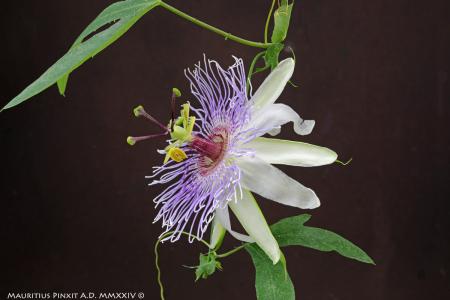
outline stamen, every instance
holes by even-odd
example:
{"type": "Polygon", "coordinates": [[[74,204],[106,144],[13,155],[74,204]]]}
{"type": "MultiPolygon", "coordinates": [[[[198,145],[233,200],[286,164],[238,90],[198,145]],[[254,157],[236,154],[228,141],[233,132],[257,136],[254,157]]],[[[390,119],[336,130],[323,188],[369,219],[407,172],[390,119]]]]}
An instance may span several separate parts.
{"type": "Polygon", "coordinates": [[[152,116],[145,111],[142,105],[140,105],[133,109],[134,116],[138,117],[142,116],[146,118],[163,129],[166,132],[170,131],[169,130],[168,128],[152,116]]]}
{"type": "Polygon", "coordinates": [[[170,148],[167,154],[168,154],[169,157],[176,162],[180,162],[186,159],[187,157],[186,153],[181,149],[176,147],[172,147],[174,148],[170,148]]]}
{"type": "Polygon", "coordinates": [[[163,132],[165,133],[154,134],[145,136],[133,137],[131,136],[127,137],[127,143],[132,146],[136,144],[136,142],[153,138],[167,135],[169,133],[167,132],[163,132]]]}

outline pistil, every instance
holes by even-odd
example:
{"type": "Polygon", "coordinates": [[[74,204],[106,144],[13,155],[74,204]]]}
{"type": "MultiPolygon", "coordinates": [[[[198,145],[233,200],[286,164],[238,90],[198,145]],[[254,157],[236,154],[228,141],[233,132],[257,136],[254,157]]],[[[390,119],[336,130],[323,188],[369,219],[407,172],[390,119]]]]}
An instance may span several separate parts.
{"type": "Polygon", "coordinates": [[[191,147],[201,154],[208,157],[209,158],[214,161],[218,158],[220,157],[222,151],[223,145],[223,140],[220,142],[214,142],[197,136],[195,137],[194,137],[191,143],[191,147]]]}
{"type": "Polygon", "coordinates": [[[211,172],[222,161],[226,153],[228,145],[228,130],[222,127],[219,127],[214,130],[214,133],[209,136],[205,138],[198,136],[194,136],[192,140],[188,146],[194,150],[201,155],[200,164],[200,174],[205,176],[211,172]]]}

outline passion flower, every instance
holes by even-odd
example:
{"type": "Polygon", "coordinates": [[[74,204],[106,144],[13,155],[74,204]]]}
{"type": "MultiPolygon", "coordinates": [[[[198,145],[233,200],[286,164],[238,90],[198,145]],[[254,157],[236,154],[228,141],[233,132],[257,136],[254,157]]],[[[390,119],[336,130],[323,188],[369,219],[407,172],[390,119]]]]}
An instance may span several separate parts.
{"type": "MultiPolygon", "coordinates": [[[[282,61],[270,74],[252,96],[248,96],[246,87],[247,81],[242,59],[234,58],[236,63],[224,70],[216,61],[205,58],[203,63],[196,65],[193,70],[187,69],[185,73],[190,82],[191,91],[199,105],[183,104],[180,117],[171,120],[167,126],[157,124],[164,129],[163,135],[170,134],[169,145],[162,152],[166,157],[164,164],[154,168],[151,185],[169,184],[154,200],[159,210],[154,222],[161,220],[165,235],[172,232],[163,239],[175,242],[185,230],[191,234],[189,240],[202,239],[210,223],[214,220],[210,243],[212,248],[219,246],[226,230],[237,239],[249,242],[256,242],[275,263],[280,259],[280,250],[251,192],[280,203],[304,209],[312,209],[319,206],[320,202],[314,191],[304,186],[272,165],[277,164],[310,167],[333,163],[338,155],[330,149],[300,142],[261,137],[267,133],[274,136],[279,133],[282,125],[293,121],[294,131],[300,135],[310,134],[314,126],[314,121],[303,119],[289,106],[275,102],[291,77],[295,66],[294,60],[289,58],[282,61]],[[232,210],[248,235],[235,232],[231,229],[228,207],[232,210]]],[[[157,122],[140,107],[137,113],[157,122]]],[[[128,139],[134,142],[155,135],[128,139]]],[[[173,99],[181,94],[176,90],[173,99]]]]}

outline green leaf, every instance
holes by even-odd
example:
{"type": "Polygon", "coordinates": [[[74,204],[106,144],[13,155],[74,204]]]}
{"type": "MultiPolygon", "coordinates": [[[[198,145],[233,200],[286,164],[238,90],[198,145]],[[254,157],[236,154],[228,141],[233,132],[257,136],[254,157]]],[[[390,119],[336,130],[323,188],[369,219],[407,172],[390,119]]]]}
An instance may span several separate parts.
{"type": "Polygon", "coordinates": [[[324,229],[306,226],[303,225],[312,217],[308,214],[304,214],[283,219],[271,226],[271,229],[280,246],[285,246],[298,245],[322,251],[335,251],[341,255],[364,263],[375,264],[373,260],[360,248],[336,233],[324,229]]]}
{"type": "Polygon", "coordinates": [[[211,252],[206,255],[202,254],[200,254],[199,259],[199,264],[196,269],[195,273],[196,277],[195,281],[196,281],[201,278],[205,279],[211,275],[216,271],[216,269],[222,270],[222,266],[220,262],[216,260],[216,256],[215,252],[211,252]]]}
{"type": "Polygon", "coordinates": [[[281,0],[279,7],[274,14],[274,27],[271,38],[272,43],[279,43],[285,40],[288,31],[293,4],[294,3],[288,4],[288,0],[281,0]]]}
{"type": "Polygon", "coordinates": [[[267,48],[266,52],[265,53],[264,58],[266,65],[265,69],[266,67],[267,69],[270,65],[271,70],[272,70],[278,65],[280,52],[283,50],[284,46],[283,44],[279,43],[276,44],[274,44],[267,48]]]}
{"type": "Polygon", "coordinates": [[[275,265],[273,265],[272,260],[254,243],[245,245],[245,248],[251,256],[252,260],[254,264],[256,273],[255,284],[256,292],[258,300],[277,300],[281,299],[286,300],[291,300],[295,299],[295,292],[294,287],[285,267],[285,261],[284,257],[275,265]]]}
{"type": "Polygon", "coordinates": [[[92,22],[88,26],[81,34],[66,54],[62,57],[36,80],[26,88],[6,105],[2,110],[13,107],[25,101],[46,89],[57,82],[60,93],[64,94],[66,87],[69,74],[90,58],[97,54],[119,38],[146,13],[156,6],[160,4],[160,0],[125,0],[113,4],[108,7],[92,22]],[[102,29],[105,25],[109,27],[102,29]]]}

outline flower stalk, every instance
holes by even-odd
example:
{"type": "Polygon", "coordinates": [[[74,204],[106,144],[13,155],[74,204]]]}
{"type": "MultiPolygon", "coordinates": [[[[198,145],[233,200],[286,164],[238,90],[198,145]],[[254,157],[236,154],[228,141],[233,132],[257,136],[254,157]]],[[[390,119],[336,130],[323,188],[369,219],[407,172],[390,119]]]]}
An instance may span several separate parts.
{"type": "Polygon", "coordinates": [[[217,254],[216,257],[219,258],[224,258],[229,256],[239,251],[245,247],[248,243],[246,243],[241,245],[237,247],[236,247],[233,249],[221,254],[217,254]]]}

